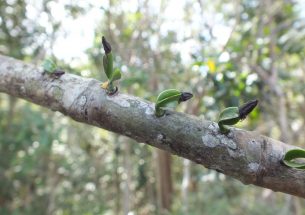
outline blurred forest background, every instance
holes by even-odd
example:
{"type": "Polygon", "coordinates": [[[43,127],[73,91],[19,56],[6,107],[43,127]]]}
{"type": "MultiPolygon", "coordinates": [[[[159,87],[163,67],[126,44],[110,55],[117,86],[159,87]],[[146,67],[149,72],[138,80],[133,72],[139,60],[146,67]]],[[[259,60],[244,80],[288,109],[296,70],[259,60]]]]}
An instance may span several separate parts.
{"type": "MultiPolygon", "coordinates": [[[[61,67],[78,75],[106,80],[102,69],[102,54],[101,35],[105,36],[112,45],[116,64],[123,72],[120,91],[138,96],[153,101],[159,92],[170,87],[193,92],[195,97],[192,101],[182,105],[179,110],[210,120],[217,120],[218,114],[224,107],[237,105],[254,98],[260,99],[259,108],[245,121],[237,125],[294,145],[305,147],[304,135],[305,125],[305,2],[301,0],[215,0],[211,1],[197,0],[124,0],[87,1],[75,0],[0,0],[0,53],[31,63],[40,65],[44,58],[53,57],[61,67]]],[[[305,214],[305,200],[253,186],[245,186],[240,182],[216,172],[143,144],[139,144],[128,138],[73,121],[60,114],[1,93],[0,98],[0,214],[64,214],[110,214],[207,214],[211,215],[226,214],[277,214],[282,215],[305,214]]]]}

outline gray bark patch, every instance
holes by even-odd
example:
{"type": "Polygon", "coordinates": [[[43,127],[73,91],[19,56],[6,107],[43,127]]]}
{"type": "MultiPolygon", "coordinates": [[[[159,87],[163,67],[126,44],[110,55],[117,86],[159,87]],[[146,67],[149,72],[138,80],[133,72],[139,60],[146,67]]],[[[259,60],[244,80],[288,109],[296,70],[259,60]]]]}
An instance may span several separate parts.
{"type": "Polygon", "coordinates": [[[202,141],[205,146],[213,148],[220,144],[220,141],[211,134],[207,134],[202,136],[202,141]]]}
{"type": "Polygon", "coordinates": [[[259,168],[259,164],[254,162],[252,162],[248,164],[248,171],[251,173],[256,173],[257,172],[259,168]]]}
{"type": "Polygon", "coordinates": [[[107,96],[107,100],[109,100],[120,106],[124,108],[127,108],[131,106],[128,100],[128,97],[123,95],[118,95],[111,97],[112,96],[107,96]]]}

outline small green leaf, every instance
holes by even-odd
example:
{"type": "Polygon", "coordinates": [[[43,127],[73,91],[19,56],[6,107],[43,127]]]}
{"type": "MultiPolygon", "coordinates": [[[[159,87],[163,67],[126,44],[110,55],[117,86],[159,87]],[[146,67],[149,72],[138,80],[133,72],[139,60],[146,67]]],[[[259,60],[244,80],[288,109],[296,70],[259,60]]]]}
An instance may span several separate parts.
{"type": "Polygon", "coordinates": [[[43,61],[43,65],[42,65],[45,72],[50,73],[54,73],[56,71],[57,67],[57,65],[50,59],[46,59],[43,61]]]}
{"type": "Polygon", "coordinates": [[[229,107],[225,109],[224,109],[220,114],[219,118],[218,123],[221,133],[227,134],[229,131],[229,126],[227,125],[233,125],[237,123],[240,120],[239,115],[239,108],[237,107],[229,107]]]}
{"type": "Polygon", "coordinates": [[[220,114],[219,118],[218,123],[220,130],[221,133],[227,134],[229,131],[229,126],[227,125],[233,125],[237,123],[241,120],[245,119],[248,114],[257,106],[258,102],[258,100],[253,100],[246,103],[239,107],[229,107],[223,110],[220,114]]]}
{"type": "Polygon", "coordinates": [[[108,79],[110,80],[113,75],[113,58],[111,50],[112,50],[111,47],[110,43],[108,42],[104,36],[102,38],[102,42],[105,53],[105,55],[103,57],[103,64],[104,70],[108,79]]]}
{"type": "Polygon", "coordinates": [[[305,150],[301,149],[293,149],[288,151],[287,151],[283,159],[283,163],[287,166],[293,168],[301,169],[305,169],[305,161],[302,162],[294,160],[300,158],[305,158],[305,150]]]}
{"type": "Polygon", "coordinates": [[[105,54],[103,57],[103,65],[104,71],[108,79],[108,81],[102,84],[101,87],[106,90],[107,94],[110,95],[114,95],[118,91],[118,87],[114,85],[114,83],[113,82],[120,79],[121,77],[121,73],[119,69],[115,69],[114,71],[113,64],[113,60],[112,49],[110,44],[103,35],[102,40],[102,42],[105,53],[105,54]]]}
{"type": "Polygon", "coordinates": [[[175,89],[169,89],[160,93],[157,99],[155,107],[156,116],[159,117],[163,116],[165,113],[164,107],[173,107],[177,106],[180,102],[185,101],[193,97],[191,93],[183,92],[183,93],[175,89]]]}
{"type": "Polygon", "coordinates": [[[103,56],[103,64],[104,70],[106,75],[109,80],[111,79],[113,71],[113,58],[112,53],[110,53],[103,56]]]}
{"type": "Polygon", "coordinates": [[[115,71],[114,71],[110,80],[112,82],[120,79],[121,77],[121,73],[119,69],[115,69],[115,71]]]}
{"type": "Polygon", "coordinates": [[[160,107],[161,107],[171,101],[176,101],[174,100],[178,101],[181,95],[181,92],[175,89],[168,89],[163,91],[158,95],[156,104],[160,107]]]}

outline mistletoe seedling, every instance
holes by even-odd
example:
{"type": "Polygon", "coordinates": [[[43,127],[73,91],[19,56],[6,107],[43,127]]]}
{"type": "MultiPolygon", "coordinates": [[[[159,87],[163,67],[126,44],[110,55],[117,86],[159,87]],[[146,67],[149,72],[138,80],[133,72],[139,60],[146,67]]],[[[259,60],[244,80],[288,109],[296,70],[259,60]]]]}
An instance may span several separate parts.
{"type": "Polygon", "coordinates": [[[64,74],[66,73],[63,70],[59,69],[58,68],[56,64],[50,59],[46,59],[44,60],[42,65],[44,70],[44,74],[48,74],[52,77],[57,79],[58,78],[64,74]]]}
{"type": "Polygon", "coordinates": [[[233,125],[237,123],[241,120],[245,119],[247,115],[251,113],[253,109],[257,106],[258,102],[258,100],[253,100],[246,103],[239,107],[229,107],[223,110],[220,114],[219,118],[218,123],[220,130],[220,132],[225,134],[229,133],[229,125],[233,125]]]}
{"type": "Polygon", "coordinates": [[[161,117],[165,114],[166,108],[170,107],[174,107],[181,103],[182,102],[186,101],[193,97],[193,96],[191,93],[187,92],[181,92],[175,89],[169,89],[162,92],[158,95],[157,100],[155,106],[155,113],[157,117],[161,117]]]}
{"type": "Polygon", "coordinates": [[[120,79],[121,78],[121,74],[120,70],[116,68],[115,70],[113,67],[113,59],[112,50],[110,45],[106,40],[104,36],[102,38],[102,42],[105,53],[105,54],[103,57],[103,65],[104,71],[108,79],[108,81],[101,84],[101,87],[106,90],[107,94],[109,95],[113,95],[118,91],[118,87],[116,86],[114,86],[114,81],[116,81],[120,79]]]}
{"type": "Polygon", "coordinates": [[[301,169],[305,169],[305,160],[304,162],[305,156],[305,150],[301,149],[294,149],[287,151],[282,161],[285,165],[292,168],[301,169]],[[301,159],[303,159],[303,163],[301,160],[301,159]],[[296,160],[297,159],[298,159],[300,160],[296,160]]]}

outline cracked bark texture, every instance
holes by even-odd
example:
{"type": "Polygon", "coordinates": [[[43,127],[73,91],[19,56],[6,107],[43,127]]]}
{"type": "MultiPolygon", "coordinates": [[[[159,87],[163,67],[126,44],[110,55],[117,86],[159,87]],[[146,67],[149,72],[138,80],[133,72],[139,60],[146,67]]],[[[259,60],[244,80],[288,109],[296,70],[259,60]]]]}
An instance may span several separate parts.
{"type": "Polygon", "coordinates": [[[119,93],[113,96],[107,96],[104,90],[100,88],[100,82],[94,79],[84,78],[67,73],[58,79],[54,79],[43,73],[42,68],[0,55],[0,91],[16,97],[22,98],[31,102],[62,113],[77,121],[103,128],[116,133],[130,137],[138,142],[145,143],[179,156],[189,159],[210,169],[216,170],[241,181],[245,184],[252,184],[305,198],[305,171],[288,168],[280,162],[287,150],[295,147],[253,132],[233,128],[227,136],[220,133],[217,123],[204,120],[194,116],[172,111],[168,111],[166,115],[160,118],[154,116],[154,104],[133,96],[119,93]]]}

